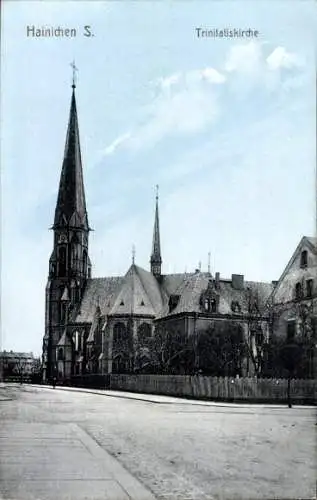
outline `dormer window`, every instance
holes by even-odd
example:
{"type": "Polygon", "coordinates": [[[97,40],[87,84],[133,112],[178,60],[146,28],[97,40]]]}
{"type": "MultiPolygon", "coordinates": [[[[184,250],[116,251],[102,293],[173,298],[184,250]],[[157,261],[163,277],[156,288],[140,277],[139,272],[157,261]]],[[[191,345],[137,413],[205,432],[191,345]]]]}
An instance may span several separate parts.
{"type": "Polygon", "coordinates": [[[124,301],[122,300],[121,299],[120,306],[123,306],[124,305],[124,301]]]}
{"type": "Polygon", "coordinates": [[[232,301],[231,306],[231,308],[232,312],[237,314],[241,312],[241,307],[238,301],[232,301]]]}
{"type": "Polygon", "coordinates": [[[208,312],[215,313],[217,310],[217,302],[215,298],[205,298],[204,303],[204,307],[206,312],[208,312]]]}
{"type": "Polygon", "coordinates": [[[301,252],[300,263],[300,267],[302,268],[306,268],[307,266],[307,260],[308,262],[307,255],[307,251],[305,250],[301,252]]]}
{"type": "Polygon", "coordinates": [[[180,297],[180,295],[171,295],[169,301],[169,312],[171,312],[177,307],[180,297]]]}

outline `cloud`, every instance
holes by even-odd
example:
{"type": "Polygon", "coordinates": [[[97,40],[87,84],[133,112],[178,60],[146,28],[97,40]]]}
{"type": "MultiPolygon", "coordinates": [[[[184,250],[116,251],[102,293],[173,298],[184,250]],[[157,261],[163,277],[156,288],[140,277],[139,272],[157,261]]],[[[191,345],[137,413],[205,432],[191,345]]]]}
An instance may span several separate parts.
{"type": "Polygon", "coordinates": [[[277,70],[281,68],[292,69],[290,68],[296,67],[300,65],[300,60],[296,55],[286,51],[285,47],[278,47],[267,57],[266,61],[267,65],[270,70],[277,70]]]}
{"type": "Polygon", "coordinates": [[[298,56],[289,52],[284,47],[278,46],[267,56],[264,50],[267,44],[253,41],[232,46],[229,50],[222,69],[217,69],[211,66],[187,71],[176,71],[166,76],[157,78],[154,83],[157,92],[155,98],[141,110],[142,122],[135,126],[132,132],[122,134],[103,150],[103,155],[111,155],[123,146],[134,153],[142,149],[153,147],[165,138],[181,136],[192,136],[202,132],[216,121],[225,111],[228,102],[221,94],[221,88],[225,88],[239,97],[247,97],[254,88],[260,88],[264,91],[274,91],[280,87],[285,89],[296,86],[301,76],[292,74],[288,79],[284,77],[284,72],[301,65],[298,56]],[[292,83],[288,84],[291,76],[292,83]]]}
{"type": "Polygon", "coordinates": [[[128,140],[131,136],[131,134],[132,133],[128,132],[126,133],[125,133],[116,138],[111,144],[106,147],[102,153],[102,156],[106,155],[110,155],[114,153],[118,147],[128,140]]]}
{"type": "Polygon", "coordinates": [[[162,90],[169,90],[171,87],[179,82],[181,78],[181,73],[176,73],[167,77],[158,79],[158,83],[162,90]]]}
{"type": "Polygon", "coordinates": [[[262,57],[261,44],[254,42],[249,43],[240,45],[236,45],[231,48],[225,63],[225,70],[230,73],[235,72],[239,72],[247,74],[257,74],[262,64],[262,57]]]}
{"type": "Polygon", "coordinates": [[[220,84],[225,82],[226,81],[226,77],[218,71],[213,68],[206,68],[200,72],[201,74],[202,79],[204,79],[210,83],[220,84]]]}

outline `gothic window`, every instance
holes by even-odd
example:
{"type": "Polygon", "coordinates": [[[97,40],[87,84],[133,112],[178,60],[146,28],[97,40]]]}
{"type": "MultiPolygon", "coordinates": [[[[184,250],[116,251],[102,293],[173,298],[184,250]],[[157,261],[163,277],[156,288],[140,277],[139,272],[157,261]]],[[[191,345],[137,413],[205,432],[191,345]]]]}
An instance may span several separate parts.
{"type": "Polygon", "coordinates": [[[125,324],[120,322],[115,324],[113,330],[113,340],[114,344],[120,343],[125,340],[126,334],[126,328],[125,324]]]}
{"type": "Polygon", "coordinates": [[[87,258],[88,260],[87,252],[85,249],[83,252],[83,273],[85,277],[87,273],[87,258]]]}
{"type": "Polygon", "coordinates": [[[76,242],[73,242],[71,248],[71,266],[73,270],[77,270],[78,268],[78,247],[76,242]]]}
{"type": "Polygon", "coordinates": [[[65,323],[66,319],[66,305],[64,301],[61,301],[60,304],[60,323],[63,324],[65,323]]]}
{"type": "Polygon", "coordinates": [[[287,340],[293,340],[295,336],[295,321],[293,320],[287,322],[287,340]]]}
{"type": "Polygon", "coordinates": [[[55,276],[56,270],[56,266],[54,262],[51,262],[50,265],[50,276],[53,277],[55,276]]]}
{"type": "Polygon", "coordinates": [[[262,331],[257,331],[255,335],[256,345],[258,346],[262,346],[264,341],[264,336],[262,331]]]}
{"type": "Polygon", "coordinates": [[[75,331],[73,339],[74,341],[75,347],[75,351],[78,351],[79,349],[80,335],[78,331],[75,331]]]}
{"type": "Polygon", "coordinates": [[[138,339],[141,344],[146,342],[151,336],[152,331],[151,329],[151,325],[147,323],[143,322],[138,328],[138,339]]]}
{"type": "Polygon", "coordinates": [[[302,297],[302,287],[301,283],[297,282],[299,283],[296,283],[295,288],[295,298],[296,300],[300,300],[302,297]]]}
{"type": "Polygon", "coordinates": [[[65,277],[66,275],[66,248],[65,246],[61,246],[58,250],[58,265],[59,271],[58,273],[59,277],[65,277]]]}
{"type": "Polygon", "coordinates": [[[58,361],[63,361],[64,357],[63,348],[59,348],[58,351],[58,361]]]}
{"type": "Polygon", "coordinates": [[[311,298],[313,294],[313,279],[310,279],[306,281],[306,296],[309,298],[311,298]]]}
{"type": "Polygon", "coordinates": [[[307,251],[305,250],[301,252],[300,263],[300,267],[302,268],[306,268],[307,266],[307,251]]]}

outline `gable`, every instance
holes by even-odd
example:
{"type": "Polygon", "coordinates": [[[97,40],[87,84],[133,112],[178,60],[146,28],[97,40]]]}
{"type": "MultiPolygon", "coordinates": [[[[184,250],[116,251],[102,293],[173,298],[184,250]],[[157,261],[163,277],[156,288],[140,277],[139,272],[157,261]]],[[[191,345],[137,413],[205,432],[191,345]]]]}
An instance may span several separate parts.
{"type": "Polygon", "coordinates": [[[272,295],[273,301],[275,303],[284,303],[293,300],[296,283],[301,283],[305,289],[305,282],[310,279],[314,280],[316,287],[317,285],[317,252],[316,247],[313,243],[314,239],[312,238],[303,237],[300,242],[291,258],[281,276],[272,295]],[[304,258],[304,253],[306,253],[306,258],[304,258]]]}

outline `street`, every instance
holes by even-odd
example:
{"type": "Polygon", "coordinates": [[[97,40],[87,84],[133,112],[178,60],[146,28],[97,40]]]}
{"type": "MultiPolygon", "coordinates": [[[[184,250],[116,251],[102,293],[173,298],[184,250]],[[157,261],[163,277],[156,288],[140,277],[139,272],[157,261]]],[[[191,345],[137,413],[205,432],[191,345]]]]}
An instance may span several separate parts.
{"type": "Polygon", "coordinates": [[[187,500],[192,499],[283,499],[314,498],[316,493],[316,408],[296,406],[290,409],[285,406],[219,404],[156,396],[109,392],[100,393],[16,384],[0,384],[0,498],[16,500],[24,499],[99,499],[122,500],[130,498],[147,500],[151,498],[187,500]]]}

